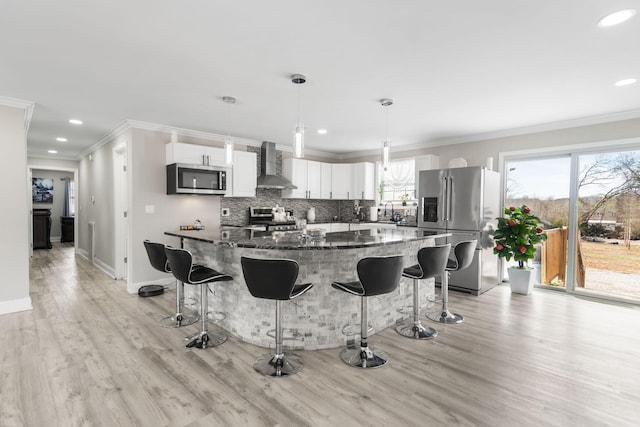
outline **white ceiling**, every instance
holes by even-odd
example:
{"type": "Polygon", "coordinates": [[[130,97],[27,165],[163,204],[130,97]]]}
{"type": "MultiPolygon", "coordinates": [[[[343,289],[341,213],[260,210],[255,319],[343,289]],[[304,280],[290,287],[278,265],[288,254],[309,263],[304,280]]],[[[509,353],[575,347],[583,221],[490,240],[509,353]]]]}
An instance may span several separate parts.
{"type": "Polygon", "coordinates": [[[306,127],[306,147],[342,156],[378,149],[385,134],[385,111],[378,101],[387,96],[395,101],[389,109],[389,134],[394,146],[426,146],[467,139],[511,129],[604,116],[640,117],[640,83],[619,89],[612,83],[627,77],[640,78],[640,14],[616,27],[598,28],[595,23],[604,15],[623,8],[640,8],[636,0],[406,0],[244,1],[192,0],[118,0],[102,1],[0,0],[0,96],[36,102],[28,138],[28,156],[47,157],[48,149],[57,149],[59,158],[76,158],[127,119],[198,131],[225,134],[230,126],[232,136],[288,144],[297,118],[297,86],[290,82],[291,73],[306,74],[308,82],[300,87],[302,120],[306,127]],[[229,126],[223,96],[234,96],[239,100],[231,109],[229,126]],[[67,124],[69,117],[85,121],[79,128],[67,124]],[[317,128],[327,128],[328,135],[317,135],[317,128]],[[69,138],[67,143],[55,142],[58,136],[69,138]]]}

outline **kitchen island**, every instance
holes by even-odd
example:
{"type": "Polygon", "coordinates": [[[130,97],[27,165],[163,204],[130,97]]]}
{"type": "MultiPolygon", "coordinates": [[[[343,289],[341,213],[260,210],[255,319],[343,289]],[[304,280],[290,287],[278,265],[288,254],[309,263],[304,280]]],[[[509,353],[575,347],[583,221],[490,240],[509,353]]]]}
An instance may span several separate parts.
{"type": "MultiPolygon", "coordinates": [[[[180,245],[193,253],[194,261],[234,276],[234,281],[211,284],[210,310],[224,313],[224,318],[216,321],[219,326],[240,339],[264,347],[273,346],[273,339],[266,333],[275,327],[275,305],[273,301],[254,298],[249,293],[244,282],[240,261],[241,256],[260,258],[284,258],[296,260],[300,266],[298,283],[313,283],[314,287],[303,296],[283,305],[283,327],[287,329],[284,344],[287,349],[312,349],[333,348],[345,345],[349,337],[342,331],[347,325],[355,326],[360,316],[360,297],[350,296],[331,288],[331,282],[357,280],[356,265],[359,259],[367,256],[405,254],[404,266],[415,265],[418,248],[434,245],[437,238],[448,236],[413,228],[388,229],[372,225],[371,228],[326,234],[323,238],[310,239],[298,231],[260,231],[237,228],[222,228],[194,231],[169,231],[164,234],[180,239],[173,246],[180,245]]],[[[393,293],[371,298],[369,302],[369,320],[374,333],[410,316],[412,307],[412,281],[403,278],[399,287],[393,293]]],[[[427,304],[427,297],[434,295],[434,280],[429,278],[421,287],[420,300],[421,309],[427,304]]],[[[197,289],[187,285],[184,292],[188,296],[198,296],[197,289]]],[[[357,326],[349,329],[360,331],[357,326]]]]}

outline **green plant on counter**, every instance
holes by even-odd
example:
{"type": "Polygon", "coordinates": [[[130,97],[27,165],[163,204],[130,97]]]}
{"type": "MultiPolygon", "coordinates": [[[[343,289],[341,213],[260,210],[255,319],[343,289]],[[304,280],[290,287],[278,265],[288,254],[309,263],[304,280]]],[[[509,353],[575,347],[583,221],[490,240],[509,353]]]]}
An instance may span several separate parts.
{"type": "Polygon", "coordinates": [[[383,181],[379,183],[378,189],[380,201],[384,200],[383,199],[385,187],[385,183],[383,181]]]}

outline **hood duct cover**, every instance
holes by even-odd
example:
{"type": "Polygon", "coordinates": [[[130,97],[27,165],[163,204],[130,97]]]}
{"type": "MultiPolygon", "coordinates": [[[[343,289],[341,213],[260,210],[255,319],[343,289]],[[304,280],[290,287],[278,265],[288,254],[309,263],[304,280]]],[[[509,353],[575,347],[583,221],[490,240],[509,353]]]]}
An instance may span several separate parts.
{"type": "Polygon", "coordinates": [[[257,188],[286,189],[294,189],[298,188],[289,181],[289,180],[281,176],[276,175],[276,152],[274,143],[266,141],[262,143],[261,150],[261,166],[260,164],[261,174],[257,180],[257,188]]]}

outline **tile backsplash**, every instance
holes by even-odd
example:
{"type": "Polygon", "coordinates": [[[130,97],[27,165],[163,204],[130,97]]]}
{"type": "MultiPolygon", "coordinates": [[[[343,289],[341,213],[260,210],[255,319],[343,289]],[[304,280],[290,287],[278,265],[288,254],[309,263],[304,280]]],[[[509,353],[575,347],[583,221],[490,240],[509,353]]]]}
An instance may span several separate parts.
{"type": "MultiPolygon", "coordinates": [[[[281,197],[281,190],[275,189],[257,189],[257,196],[253,198],[244,197],[240,198],[221,198],[221,209],[228,208],[230,213],[228,217],[221,217],[221,225],[242,226],[247,225],[249,220],[249,206],[259,206],[271,207],[277,205],[293,210],[294,216],[299,219],[306,219],[308,209],[314,206],[316,213],[316,223],[333,222],[335,216],[339,222],[351,221],[356,218],[353,200],[324,200],[302,199],[287,199],[281,197]]],[[[361,210],[368,216],[368,207],[374,206],[374,201],[370,200],[360,201],[361,210]]]]}

